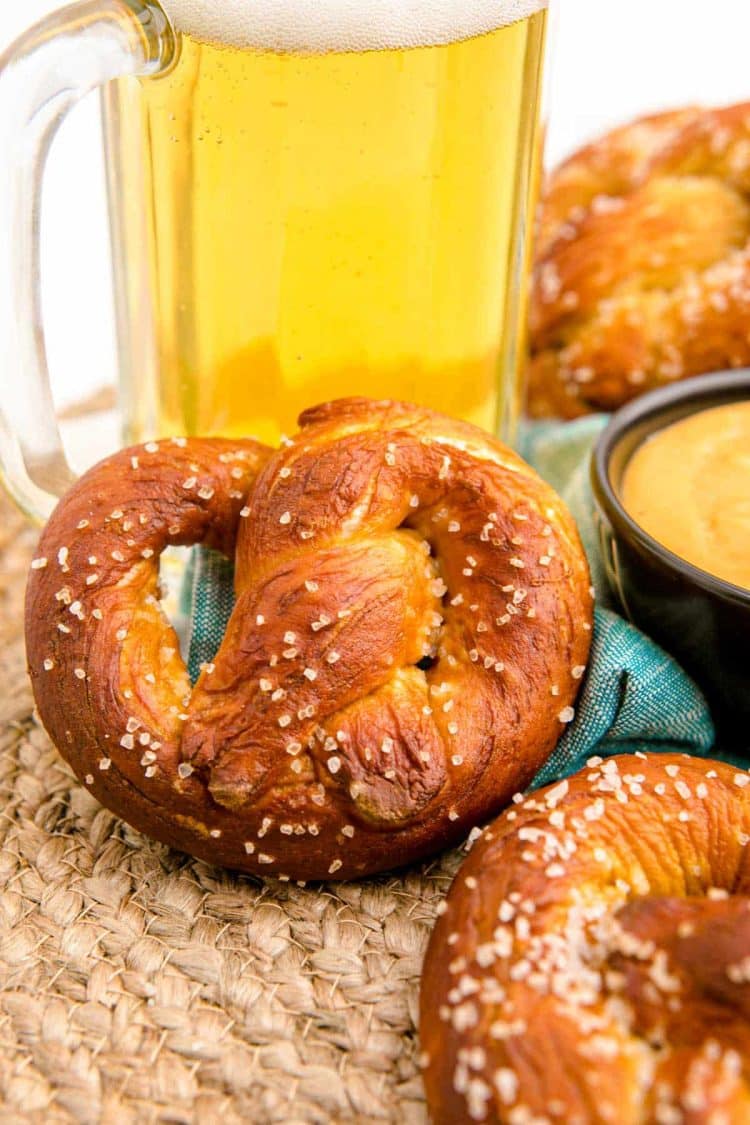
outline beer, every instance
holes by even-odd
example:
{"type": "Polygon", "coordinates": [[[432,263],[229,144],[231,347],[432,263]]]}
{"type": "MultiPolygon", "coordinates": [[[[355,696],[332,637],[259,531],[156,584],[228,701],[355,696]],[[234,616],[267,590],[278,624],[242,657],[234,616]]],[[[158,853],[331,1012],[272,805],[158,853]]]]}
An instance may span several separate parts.
{"type": "Polygon", "coordinates": [[[515,413],[527,237],[533,189],[547,0],[363,0],[358,6],[334,0],[169,0],[165,8],[181,34],[180,54],[165,76],[120,81],[107,93],[109,142],[116,152],[110,186],[121,287],[121,336],[132,440],[167,434],[251,434],[275,444],[305,406],[354,393],[422,402],[495,431],[515,413]],[[141,261],[145,245],[149,267],[138,273],[124,263],[141,261]]]}

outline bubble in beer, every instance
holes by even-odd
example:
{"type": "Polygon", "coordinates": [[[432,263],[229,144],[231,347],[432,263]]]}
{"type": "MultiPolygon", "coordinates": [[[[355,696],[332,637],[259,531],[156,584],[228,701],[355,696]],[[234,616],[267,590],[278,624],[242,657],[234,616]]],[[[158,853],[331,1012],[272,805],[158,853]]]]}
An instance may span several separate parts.
{"type": "Polygon", "coordinates": [[[202,41],[242,48],[317,54],[328,52],[354,52],[444,45],[487,33],[526,18],[547,6],[547,0],[218,0],[163,0],[164,8],[178,29],[202,41]]]}

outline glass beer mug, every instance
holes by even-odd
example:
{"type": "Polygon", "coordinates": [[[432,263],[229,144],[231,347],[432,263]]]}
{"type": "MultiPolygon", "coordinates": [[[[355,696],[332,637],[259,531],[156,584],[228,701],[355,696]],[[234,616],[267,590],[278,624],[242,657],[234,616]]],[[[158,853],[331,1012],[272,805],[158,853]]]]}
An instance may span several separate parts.
{"type": "Polygon", "coordinates": [[[23,508],[42,519],[72,479],[50,391],[40,311],[39,199],[45,155],[60,120],[83,95],[101,86],[113,255],[124,442],[187,434],[253,435],[275,444],[305,406],[352,393],[419,401],[510,437],[517,412],[530,220],[539,168],[539,110],[548,0],[207,0],[82,0],[33,29],[0,60],[0,323],[4,341],[0,391],[0,461],[7,486],[23,508]]]}

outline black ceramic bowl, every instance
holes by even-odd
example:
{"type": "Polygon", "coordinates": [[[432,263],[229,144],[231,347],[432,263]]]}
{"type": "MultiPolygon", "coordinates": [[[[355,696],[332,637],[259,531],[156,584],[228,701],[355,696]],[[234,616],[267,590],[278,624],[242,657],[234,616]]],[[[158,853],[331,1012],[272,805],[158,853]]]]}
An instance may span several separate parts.
{"type": "Polygon", "coordinates": [[[703,571],[675,555],[644,531],[626,512],[619,497],[627,463],[640,444],[656,431],[693,413],[732,402],[750,399],[750,369],[741,371],[708,375],[679,382],[641,397],[615,413],[599,441],[592,460],[592,482],[595,500],[595,514],[608,580],[627,617],[677,658],[703,689],[713,711],[721,747],[750,756],[750,592],[703,571]]]}

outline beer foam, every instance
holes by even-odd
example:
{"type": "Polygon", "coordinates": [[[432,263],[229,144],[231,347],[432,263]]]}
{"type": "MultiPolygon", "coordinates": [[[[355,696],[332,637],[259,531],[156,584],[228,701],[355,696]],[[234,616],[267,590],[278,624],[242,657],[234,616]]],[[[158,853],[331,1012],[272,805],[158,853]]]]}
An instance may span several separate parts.
{"type": "Polygon", "coordinates": [[[176,28],[202,41],[243,48],[303,53],[347,52],[445,45],[489,32],[519,21],[546,7],[548,0],[161,0],[176,28]]]}

